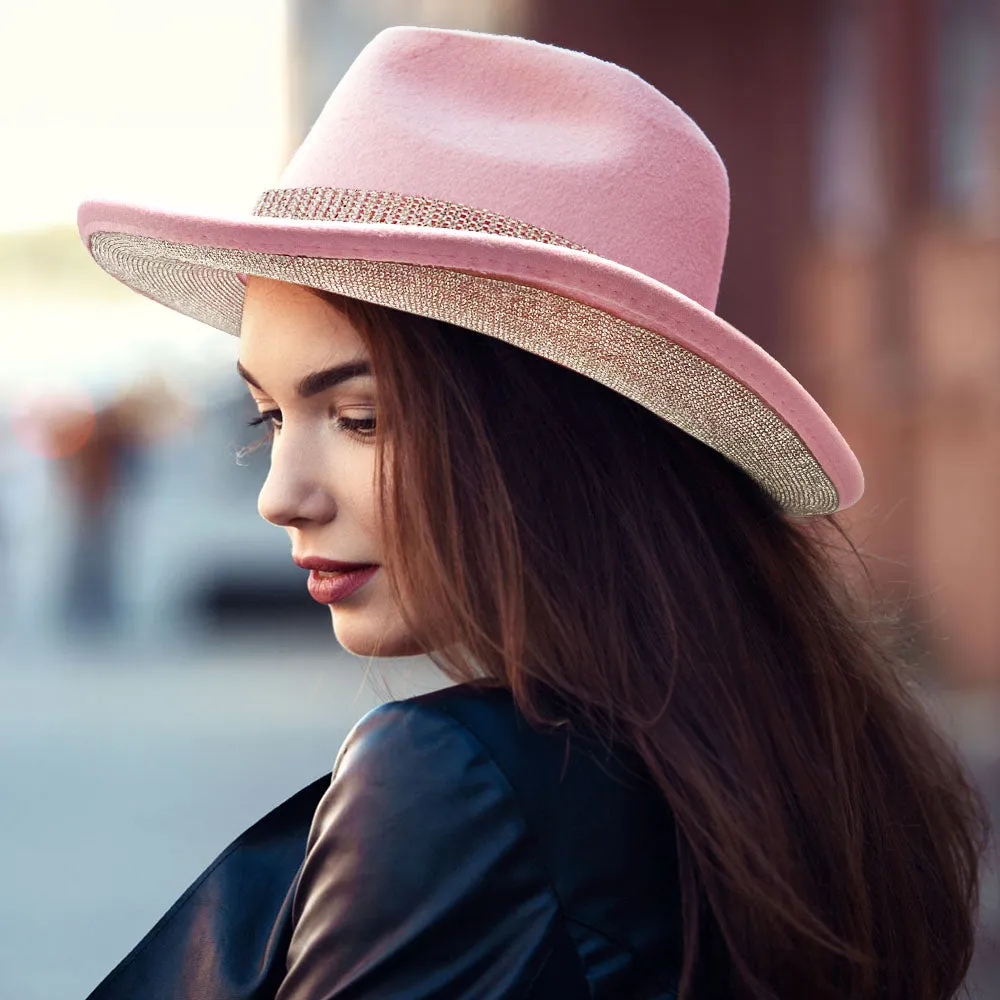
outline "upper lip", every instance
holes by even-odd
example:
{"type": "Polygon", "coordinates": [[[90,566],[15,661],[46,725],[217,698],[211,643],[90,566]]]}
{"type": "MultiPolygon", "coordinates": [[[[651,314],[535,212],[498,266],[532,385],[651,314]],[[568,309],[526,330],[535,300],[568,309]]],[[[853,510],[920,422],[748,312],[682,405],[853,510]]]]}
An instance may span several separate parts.
{"type": "Polygon", "coordinates": [[[376,565],[365,563],[352,563],[326,559],[316,556],[299,557],[293,555],[293,561],[299,566],[306,569],[324,572],[347,572],[376,565]]]}

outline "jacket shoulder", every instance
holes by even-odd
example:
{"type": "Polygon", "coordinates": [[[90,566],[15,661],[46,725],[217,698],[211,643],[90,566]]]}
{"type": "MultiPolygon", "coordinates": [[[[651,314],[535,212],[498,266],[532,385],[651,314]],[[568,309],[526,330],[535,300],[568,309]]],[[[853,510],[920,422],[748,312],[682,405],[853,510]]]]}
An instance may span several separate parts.
{"type": "MultiPolygon", "coordinates": [[[[288,950],[287,973],[276,1000],[313,1000],[318,997],[377,996],[386,1000],[446,1000],[474,995],[485,1000],[525,999],[560,938],[568,942],[556,900],[509,782],[475,735],[436,705],[412,700],[384,704],[365,715],[344,740],[331,781],[315,812],[293,906],[294,928],[288,950]]],[[[574,996],[567,983],[585,983],[580,959],[570,949],[564,994],[574,996]]]]}
{"type": "Polygon", "coordinates": [[[629,995],[655,982],[668,991],[675,985],[682,952],[682,921],[676,859],[676,830],[663,794],[650,778],[639,756],[624,747],[609,748],[580,728],[534,728],[520,711],[510,690],[474,684],[453,686],[379,708],[386,718],[424,720],[423,725],[443,726],[454,735],[459,732],[491,762],[493,772],[509,789],[583,961],[595,997],[629,995]]]}

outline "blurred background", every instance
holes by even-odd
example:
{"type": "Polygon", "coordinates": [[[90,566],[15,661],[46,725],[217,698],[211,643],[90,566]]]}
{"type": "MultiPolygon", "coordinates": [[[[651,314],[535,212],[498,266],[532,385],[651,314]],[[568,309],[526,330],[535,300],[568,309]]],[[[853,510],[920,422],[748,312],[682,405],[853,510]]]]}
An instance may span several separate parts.
{"type": "MultiPolygon", "coordinates": [[[[1000,799],[1000,0],[243,0],[177,0],[167,5],[114,0],[11,0],[0,8],[0,876],[0,995],[39,1000],[85,996],[223,847],[263,812],[328,769],[349,726],[375,703],[446,684],[424,659],[368,663],[343,653],[333,639],[328,611],[310,600],[283,533],[262,521],[255,510],[267,452],[240,457],[254,410],[235,370],[237,341],[130,293],[92,264],[75,231],[77,203],[101,195],[222,212],[245,213],[273,182],[349,63],[378,30],[392,24],[422,24],[518,34],[589,52],[637,72],[694,116],[725,159],[733,188],[731,234],[718,312],[774,354],[826,408],[858,454],[867,475],[866,497],[844,518],[885,596],[900,604],[911,634],[914,671],[995,806],[1000,799]]],[[[984,873],[982,941],[970,983],[975,997],[1000,998],[1000,894],[995,870],[984,873]]]]}

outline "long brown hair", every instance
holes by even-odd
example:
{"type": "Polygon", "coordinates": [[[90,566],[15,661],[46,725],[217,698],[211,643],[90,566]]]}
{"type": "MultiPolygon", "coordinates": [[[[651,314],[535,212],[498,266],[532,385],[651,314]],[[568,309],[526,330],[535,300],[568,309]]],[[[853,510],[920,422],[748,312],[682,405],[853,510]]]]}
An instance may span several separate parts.
{"type": "Polygon", "coordinates": [[[723,942],[735,997],[830,1000],[943,1000],[958,993],[974,946],[979,861],[989,834],[984,809],[954,750],[929,720],[903,664],[848,585],[835,552],[836,518],[791,519],[746,475],[722,456],[625,397],[573,371],[488,336],[408,314],[325,295],[354,321],[369,348],[377,391],[377,486],[383,515],[383,559],[393,593],[432,660],[452,680],[503,683],[535,726],[567,724],[547,711],[552,692],[576,708],[576,722],[638,751],[675,816],[686,937],[681,997],[697,997],[699,959],[710,940],[723,942]]]}

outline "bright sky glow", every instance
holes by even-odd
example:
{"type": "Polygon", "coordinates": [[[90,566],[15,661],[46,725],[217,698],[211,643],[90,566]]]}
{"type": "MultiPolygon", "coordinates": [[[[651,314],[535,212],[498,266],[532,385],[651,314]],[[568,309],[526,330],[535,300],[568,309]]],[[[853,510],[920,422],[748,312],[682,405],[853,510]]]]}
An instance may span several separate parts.
{"type": "Polygon", "coordinates": [[[0,231],[74,222],[79,201],[102,196],[248,212],[260,192],[276,179],[287,158],[285,4],[280,0],[172,0],[168,3],[140,3],[130,0],[13,0],[0,6],[0,231]]]}
{"type": "MultiPolygon", "coordinates": [[[[79,202],[104,197],[225,214],[249,212],[261,191],[273,185],[288,158],[286,16],[284,0],[172,0],[168,3],[139,3],[131,0],[15,0],[0,5],[0,231],[13,232],[58,225],[75,226],[79,202]]],[[[82,387],[100,402],[152,370],[166,374],[178,390],[211,399],[211,389],[202,386],[199,373],[232,373],[238,341],[137,295],[130,301],[79,302],[59,288],[42,288],[26,294],[0,294],[0,411],[9,407],[12,393],[30,394],[62,385],[82,387]]]]}

